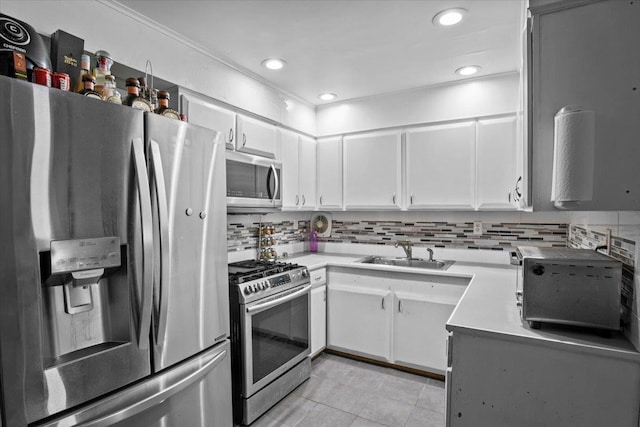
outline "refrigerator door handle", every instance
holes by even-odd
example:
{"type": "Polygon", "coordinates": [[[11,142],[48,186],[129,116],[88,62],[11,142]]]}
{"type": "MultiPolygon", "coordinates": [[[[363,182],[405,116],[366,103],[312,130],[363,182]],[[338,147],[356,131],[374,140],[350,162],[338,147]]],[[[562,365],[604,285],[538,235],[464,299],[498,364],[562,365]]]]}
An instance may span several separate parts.
{"type": "Polygon", "coordinates": [[[226,349],[214,355],[211,355],[201,368],[173,384],[162,390],[147,397],[142,398],[130,405],[102,417],[79,424],[78,425],[82,427],[104,427],[109,426],[127,419],[143,411],[159,404],[193,384],[197,383],[219,364],[226,356],[227,351],[226,349]]]}
{"type": "Polygon", "coordinates": [[[152,181],[154,185],[158,208],[160,256],[161,268],[160,266],[159,293],[156,332],[156,341],[159,345],[163,342],[166,329],[167,318],[168,294],[167,283],[171,276],[169,228],[168,202],[159,146],[155,141],[151,140],[150,145],[151,156],[150,157],[152,181]]]}
{"type": "Polygon", "coordinates": [[[141,307],[138,320],[138,347],[141,349],[147,349],[149,345],[149,330],[151,322],[153,274],[153,242],[152,213],[149,186],[142,138],[135,138],[132,142],[132,151],[140,209],[143,253],[143,259],[142,288],[140,298],[141,307]]]}

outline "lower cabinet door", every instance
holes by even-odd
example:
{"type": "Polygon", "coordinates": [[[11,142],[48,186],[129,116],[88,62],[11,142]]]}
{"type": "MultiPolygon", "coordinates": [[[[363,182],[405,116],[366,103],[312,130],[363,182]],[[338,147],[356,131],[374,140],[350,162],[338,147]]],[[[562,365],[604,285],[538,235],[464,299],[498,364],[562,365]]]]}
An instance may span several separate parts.
{"type": "Polygon", "coordinates": [[[327,317],[326,313],[327,285],[312,289],[311,294],[311,356],[314,356],[323,350],[326,346],[326,321],[327,317]]]}
{"type": "Polygon", "coordinates": [[[393,300],[391,292],[387,290],[372,289],[336,284],[328,284],[328,347],[384,361],[390,361],[392,301],[393,300]]]}
{"type": "Polygon", "coordinates": [[[439,301],[422,296],[397,292],[394,304],[394,326],[393,330],[394,344],[394,362],[401,365],[422,369],[435,373],[444,374],[447,362],[446,357],[446,342],[448,334],[445,327],[447,321],[455,307],[453,303],[439,301]]]}

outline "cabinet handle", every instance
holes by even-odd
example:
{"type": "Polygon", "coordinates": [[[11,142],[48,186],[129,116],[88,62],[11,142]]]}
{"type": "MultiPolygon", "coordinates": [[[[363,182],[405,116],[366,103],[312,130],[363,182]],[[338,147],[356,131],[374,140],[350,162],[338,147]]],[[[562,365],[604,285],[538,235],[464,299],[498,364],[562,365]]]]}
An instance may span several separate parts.
{"type": "Polygon", "coordinates": [[[401,313],[402,311],[402,309],[401,300],[398,300],[398,312],[401,313]]]}
{"type": "Polygon", "coordinates": [[[394,191],[392,198],[392,203],[395,204],[396,204],[396,194],[394,191]]]}
{"type": "Polygon", "coordinates": [[[385,299],[383,296],[381,304],[382,310],[385,310],[385,299]]]}
{"type": "Polygon", "coordinates": [[[322,205],[323,203],[323,196],[321,195],[319,199],[319,204],[322,205]]]}
{"type": "Polygon", "coordinates": [[[306,203],[306,199],[304,195],[302,195],[302,205],[304,206],[306,203]]]}
{"type": "Polygon", "coordinates": [[[295,205],[298,206],[299,202],[299,195],[296,195],[296,200],[295,205]]]}
{"type": "Polygon", "coordinates": [[[411,193],[410,198],[410,204],[413,205],[414,201],[414,197],[413,193],[411,193]]]}
{"type": "Polygon", "coordinates": [[[233,128],[230,128],[229,135],[229,142],[233,142],[234,138],[234,135],[233,128]]]}
{"type": "Polygon", "coordinates": [[[243,141],[242,145],[243,147],[245,146],[247,141],[246,135],[247,134],[243,133],[243,141]]]}

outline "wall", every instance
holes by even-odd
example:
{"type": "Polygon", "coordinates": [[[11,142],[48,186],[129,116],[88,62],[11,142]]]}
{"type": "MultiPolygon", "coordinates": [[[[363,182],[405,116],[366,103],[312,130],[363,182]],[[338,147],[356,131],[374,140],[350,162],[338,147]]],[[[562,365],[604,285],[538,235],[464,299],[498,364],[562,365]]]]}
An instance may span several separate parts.
{"type": "Polygon", "coordinates": [[[188,40],[154,25],[133,12],[113,2],[101,1],[60,1],[0,0],[0,12],[30,24],[40,33],[48,35],[60,29],[84,39],[86,51],[108,50],[115,61],[138,70],[145,70],[146,60],[152,61],[154,74],[158,77],[186,88],[191,89],[237,107],[309,134],[315,135],[315,107],[272,87],[265,82],[256,80],[255,76],[249,76],[221,62],[188,40]],[[289,100],[291,107],[286,109],[285,99],[289,100]]]}
{"type": "Polygon", "coordinates": [[[375,129],[463,119],[517,112],[519,103],[519,72],[466,80],[402,92],[321,105],[317,107],[317,136],[326,136],[375,129]]]}

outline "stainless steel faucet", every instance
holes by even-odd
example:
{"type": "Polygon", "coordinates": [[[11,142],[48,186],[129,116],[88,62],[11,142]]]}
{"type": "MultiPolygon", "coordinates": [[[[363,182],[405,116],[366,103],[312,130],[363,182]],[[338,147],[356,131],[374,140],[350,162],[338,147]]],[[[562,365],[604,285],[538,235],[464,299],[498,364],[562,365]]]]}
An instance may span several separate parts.
{"type": "Polygon", "coordinates": [[[427,260],[432,261],[433,261],[433,250],[430,248],[426,248],[427,252],[428,250],[429,255],[429,259],[427,260]]]}
{"type": "Polygon", "coordinates": [[[412,259],[412,244],[413,243],[408,240],[404,240],[406,241],[397,241],[395,245],[396,249],[398,246],[402,247],[405,252],[407,259],[412,259]]]}

